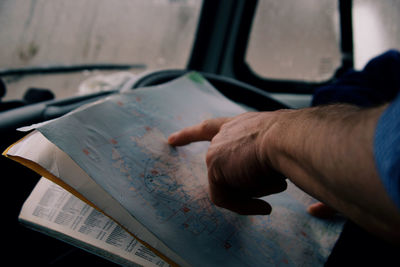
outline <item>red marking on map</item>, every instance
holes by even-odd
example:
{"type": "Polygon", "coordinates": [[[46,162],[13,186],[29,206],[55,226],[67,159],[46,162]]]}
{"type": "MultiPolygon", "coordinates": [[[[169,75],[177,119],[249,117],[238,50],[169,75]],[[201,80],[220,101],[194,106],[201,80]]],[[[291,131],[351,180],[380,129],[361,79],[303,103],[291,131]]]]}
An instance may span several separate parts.
{"type": "Polygon", "coordinates": [[[182,208],[182,211],[186,213],[190,211],[190,209],[189,208],[185,206],[185,207],[182,208]]]}
{"type": "Polygon", "coordinates": [[[82,150],[85,155],[89,155],[90,153],[86,148],[82,150]]]}
{"type": "Polygon", "coordinates": [[[110,143],[114,145],[116,145],[118,143],[117,140],[116,140],[112,138],[111,140],[110,138],[110,143]]]}
{"type": "Polygon", "coordinates": [[[145,126],[145,129],[147,132],[151,131],[151,127],[147,126],[145,126]]]}
{"type": "Polygon", "coordinates": [[[224,248],[228,250],[229,249],[233,246],[228,242],[226,241],[224,245],[224,248]]]}
{"type": "Polygon", "coordinates": [[[123,105],[124,107],[124,103],[122,101],[118,101],[117,104],[117,105],[122,107],[123,105]]]}

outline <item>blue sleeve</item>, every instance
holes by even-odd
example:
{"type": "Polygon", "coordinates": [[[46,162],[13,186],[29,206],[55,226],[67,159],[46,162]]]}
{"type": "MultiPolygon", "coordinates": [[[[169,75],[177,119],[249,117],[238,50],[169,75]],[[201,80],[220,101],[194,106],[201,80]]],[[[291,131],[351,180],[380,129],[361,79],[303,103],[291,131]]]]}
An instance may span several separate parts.
{"type": "Polygon", "coordinates": [[[374,144],[374,155],[377,168],[383,184],[389,195],[400,210],[400,94],[398,94],[394,101],[389,106],[380,117],[375,131],[374,144]]]}

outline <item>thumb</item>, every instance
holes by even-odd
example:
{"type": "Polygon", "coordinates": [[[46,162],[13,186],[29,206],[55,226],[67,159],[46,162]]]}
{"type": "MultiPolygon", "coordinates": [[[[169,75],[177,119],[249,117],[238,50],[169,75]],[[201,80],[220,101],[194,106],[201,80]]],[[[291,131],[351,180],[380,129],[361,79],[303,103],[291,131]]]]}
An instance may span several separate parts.
{"type": "Polygon", "coordinates": [[[328,219],[333,217],[337,212],[337,211],[332,208],[321,202],[317,202],[309,206],[307,210],[309,214],[310,214],[315,217],[323,219],[328,219]]]}

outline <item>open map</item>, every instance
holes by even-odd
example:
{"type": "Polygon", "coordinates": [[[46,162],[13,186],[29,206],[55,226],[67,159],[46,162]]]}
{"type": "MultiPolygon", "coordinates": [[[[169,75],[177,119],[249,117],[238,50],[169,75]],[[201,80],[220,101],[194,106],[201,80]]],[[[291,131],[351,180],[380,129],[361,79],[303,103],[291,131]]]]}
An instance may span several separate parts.
{"type": "Polygon", "coordinates": [[[196,73],[191,73],[183,77],[163,85],[140,89],[112,96],[103,101],[88,106],[37,128],[43,135],[69,155],[90,177],[115,199],[139,221],[168,246],[193,266],[272,266],[323,265],[330,253],[342,229],[342,221],[317,220],[306,213],[306,206],[315,201],[290,183],[287,191],[266,198],[273,208],[271,215],[265,216],[241,216],[212,204],[208,194],[207,175],[205,156],[209,142],[201,142],[178,148],[167,145],[167,137],[172,133],[184,127],[198,123],[207,118],[223,116],[231,116],[246,112],[244,108],[230,101],[213,88],[203,77],[196,73]]]}

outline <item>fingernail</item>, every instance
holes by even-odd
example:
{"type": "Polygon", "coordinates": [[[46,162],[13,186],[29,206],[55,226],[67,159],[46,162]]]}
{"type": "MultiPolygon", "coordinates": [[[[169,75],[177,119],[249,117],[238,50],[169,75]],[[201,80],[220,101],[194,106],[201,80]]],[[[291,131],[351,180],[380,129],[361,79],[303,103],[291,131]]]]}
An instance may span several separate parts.
{"type": "Polygon", "coordinates": [[[174,143],[175,139],[176,141],[176,135],[178,134],[174,133],[172,134],[168,137],[168,143],[170,144],[174,143]]]}

